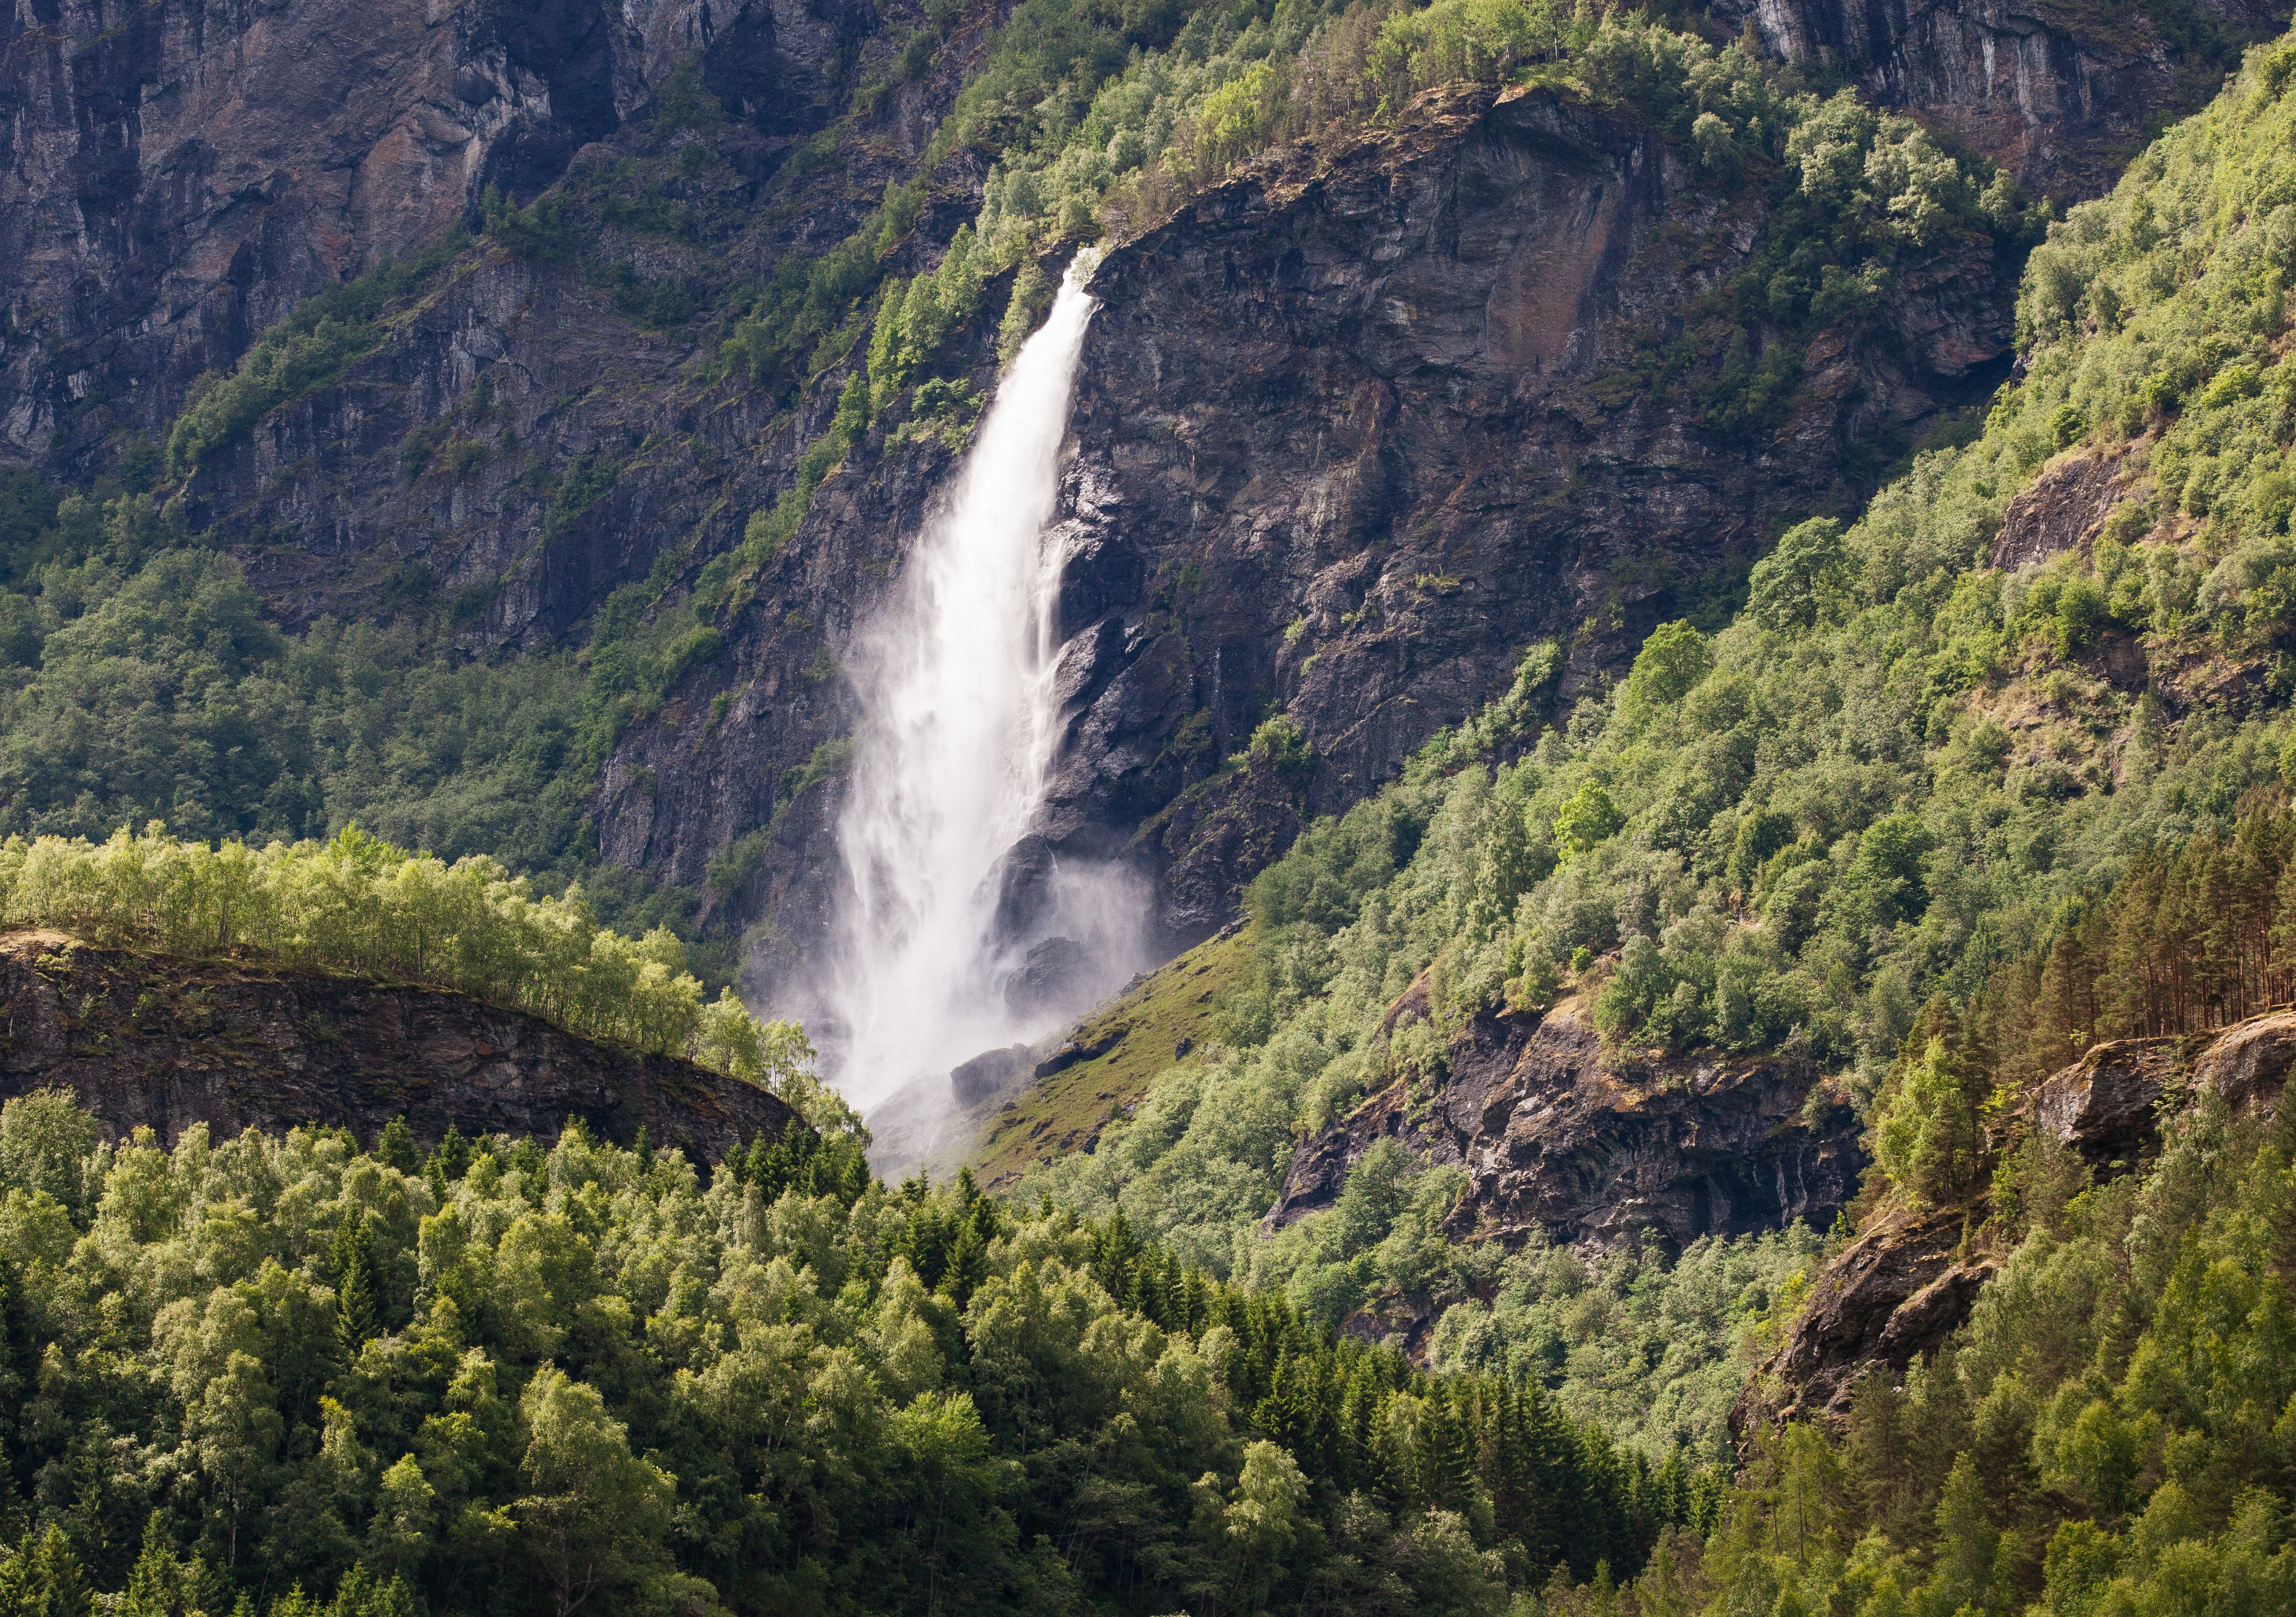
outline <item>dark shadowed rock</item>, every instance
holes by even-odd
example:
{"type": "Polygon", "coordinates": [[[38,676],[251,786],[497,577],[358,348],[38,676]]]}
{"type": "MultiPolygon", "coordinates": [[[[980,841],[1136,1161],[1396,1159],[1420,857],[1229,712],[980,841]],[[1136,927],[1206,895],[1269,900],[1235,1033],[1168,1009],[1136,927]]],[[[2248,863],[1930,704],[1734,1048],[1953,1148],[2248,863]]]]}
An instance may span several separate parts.
{"type": "Polygon", "coordinates": [[[1013,1089],[1034,1071],[1036,1057],[1031,1047],[1018,1044],[980,1054],[951,1070],[949,1076],[951,1088],[958,1105],[971,1107],[999,1097],[1013,1089]]]}
{"type": "Polygon", "coordinates": [[[2033,1123],[2060,1144],[2075,1148],[2094,1168],[2104,1169],[2113,1163],[2132,1164],[2158,1142],[2158,1110],[2163,1096],[2188,1072],[2188,1063],[2182,1039],[2159,1038],[2112,1041],[2095,1047],[2079,1061],[2045,1081],[2033,1096],[2033,1123]]]}
{"type": "Polygon", "coordinates": [[[1734,1235],[1776,1228],[1798,1218],[1823,1227],[1852,1196],[1865,1163],[1851,1109],[1810,1063],[1787,1059],[1723,1061],[1607,1053],[1578,1009],[1563,1007],[1541,1019],[1480,1018],[1448,1043],[1448,1079],[1420,1094],[1398,1079],[1299,1146],[1267,1227],[1273,1228],[1335,1203],[1353,1164],[1381,1138],[1396,1137],[1435,1161],[1463,1166],[1471,1183],[1453,1219],[1457,1230],[1515,1242],[1535,1232],[1556,1242],[1607,1248],[1654,1230],[1677,1248],[1704,1235],[1734,1235]]]}
{"type": "MultiPolygon", "coordinates": [[[[2104,190],[2160,119],[2194,109],[2216,83],[2140,5],[2017,5],[2004,0],[1725,0],[1712,8],[1718,19],[1750,19],[1770,50],[1795,61],[1820,61],[1844,70],[1873,99],[1909,109],[2007,167],[2030,187],[2069,201],[2104,190]]],[[[2254,0],[2200,0],[2194,11],[2251,41],[2269,37],[2287,25],[2282,11],[2254,0]]]]}
{"type": "Polygon", "coordinates": [[[83,946],[52,932],[0,935],[0,998],[9,1031],[0,1052],[0,1096],[54,1085],[71,1090],[115,1137],[147,1126],[166,1142],[198,1123],[222,1136],[313,1123],[347,1128],[370,1145],[392,1118],[404,1115],[417,1141],[435,1141],[451,1123],[467,1135],[496,1131],[553,1137],[570,1116],[625,1144],[644,1126],[655,1143],[678,1145],[701,1163],[716,1163],[746,1143],[804,1126],[777,1096],[686,1062],[589,1042],[529,1014],[488,1006],[457,992],[83,946]]]}
{"type": "Polygon", "coordinates": [[[1055,937],[1040,940],[1029,950],[1022,964],[1007,977],[1003,992],[1008,1006],[1016,1014],[1026,1016],[1054,1011],[1064,1005],[1074,1005],[1089,983],[1095,964],[1091,952],[1084,944],[1067,937],[1055,937]]]}

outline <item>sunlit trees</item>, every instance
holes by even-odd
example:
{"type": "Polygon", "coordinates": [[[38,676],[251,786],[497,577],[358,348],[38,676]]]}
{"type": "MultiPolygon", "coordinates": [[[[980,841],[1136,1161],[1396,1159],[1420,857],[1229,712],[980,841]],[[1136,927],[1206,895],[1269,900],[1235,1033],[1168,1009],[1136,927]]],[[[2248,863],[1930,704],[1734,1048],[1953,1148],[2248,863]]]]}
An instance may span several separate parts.
{"type": "Polygon", "coordinates": [[[545,1017],[586,1037],[691,1058],[729,1076],[774,1088],[817,1120],[838,1125],[852,1120],[812,1075],[812,1050],[801,1030],[784,1022],[760,1025],[727,990],[706,1003],[679,940],[663,927],[635,940],[597,924],[578,889],[561,898],[543,897],[491,858],[475,855],[452,863],[392,847],[352,827],[328,841],[250,845],[179,841],[156,824],[136,836],[121,830],[102,843],[49,837],[0,842],[0,916],[10,925],[54,927],[91,941],[149,947],[197,957],[249,956],[292,966],[441,985],[545,1017]]]}
{"type": "Polygon", "coordinates": [[[1634,1567],[1668,1524],[1710,1521],[1722,1478],[1626,1452],[1494,1374],[1439,1375],[1313,1327],[1278,1297],[1240,1292],[1144,1243],[1123,1223],[998,1202],[971,1184],[888,1189],[829,1145],[699,1169],[676,1150],[614,1147],[570,1125],[556,1142],[453,1137],[409,1169],[317,1128],[217,1142],[196,1127],[167,1150],[146,1136],[87,1151],[76,1208],[42,1187],[87,1139],[87,1120],[52,1095],[0,1106],[0,1140],[65,1143],[0,1154],[0,1476],[6,1589],[62,1590],[81,1617],[94,1591],[134,1591],[135,1617],[216,1617],[244,1596],[263,1617],[391,1617],[649,1611],[772,1613],[801,1604],[900,1613],[1023,1609],[1050,1600],[1257,1612],[1355,1583],[1367,1556],[1406,1598],[1480,1601],[1497,1564],[1634,1567]],[[100,1532],[83,1531],[99,1498],[119,1502],[100,1532]],[[53,1524],[79,1574],[43,1548],[53,1524]]]}

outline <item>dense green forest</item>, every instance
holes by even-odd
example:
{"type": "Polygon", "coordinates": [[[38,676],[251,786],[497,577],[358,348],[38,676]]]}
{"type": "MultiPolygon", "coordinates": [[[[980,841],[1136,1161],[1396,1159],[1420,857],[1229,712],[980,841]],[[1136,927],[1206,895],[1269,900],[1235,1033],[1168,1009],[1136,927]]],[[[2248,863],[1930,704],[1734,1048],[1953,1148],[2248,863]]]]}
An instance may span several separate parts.
{"type": "Polygon", "coordinates": [[[616,1148],[570,1129],[556,1143],[449,1137],[425,1159],[396,1125],[368,1151],[329,1130],[109,1145],[64,1094],[39,1092],[0,1109],[0,1517],[17,1548],[0,1566],[0,1611],[85,1617],[95,1590],[145,1613],[367,1613],[1164,1611],[1500,1612],[1511,1585],[1629,1574],[1661,1544],[1693,1543],[1718,1519],[1721,1473],[1648,1460],[1569,1420],[1534,1383],[1416,1371],[1395,1352],[1333,1340],[1273,1296],[1221,1285],[1108,1222],[986,1199],[970,1183],[888,1189],[804,1134],[706,1170],[672,1151],[616,1148]]]}

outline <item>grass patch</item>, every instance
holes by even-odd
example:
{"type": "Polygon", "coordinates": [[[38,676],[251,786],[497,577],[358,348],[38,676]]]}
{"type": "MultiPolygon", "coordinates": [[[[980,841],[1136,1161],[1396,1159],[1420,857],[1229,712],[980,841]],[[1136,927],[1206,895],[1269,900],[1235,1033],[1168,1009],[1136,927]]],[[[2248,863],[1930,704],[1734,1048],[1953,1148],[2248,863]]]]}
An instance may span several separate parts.
{"type": "Polygon", "coordinates": [[[972,1157],[980,1181],[994,1191],[1013,1184],[1028,1168],[1084,1149],[1110,1120],[1136,1105],[1166,1071],[1210,1044],[1222,992],[1240,979],[1252,955],[1252,929],[1248,926],[1201,944],[1151,973],[1144,981],[1083,1018],[1070,1033],[1070,1040],[1087,1047],[1113,1039],[1102,1055],[1029,1084],[1014,1099],[1013,1111],[999,1111],[972,1157]]]}

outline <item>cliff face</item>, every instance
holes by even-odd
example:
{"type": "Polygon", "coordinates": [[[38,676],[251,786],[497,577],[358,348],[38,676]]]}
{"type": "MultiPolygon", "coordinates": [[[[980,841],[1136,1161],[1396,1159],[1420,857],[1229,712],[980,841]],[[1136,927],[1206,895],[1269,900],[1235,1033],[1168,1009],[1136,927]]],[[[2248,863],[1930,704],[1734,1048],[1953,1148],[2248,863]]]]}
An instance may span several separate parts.
{"type": "MultiPolygon", "coordinates": [[[[1812,384],[1782,429],[1710,432],[1690,398],[1655,398],[1622,372],[1635,331],[1661,324],[1748,255],[1766,218],[1759,193],[1702,184],[1656,131],[1538,93],[1423,97],[1398,129],[1288,154],[1209,193],[1100,264],[1062,490],[1067,574],[1059,612],[1070,726],[1034,844],[1050,857],[1133,850],[1160,876],[1161,922],[1176,941],[1205,936],[1232,915],[1242,882],[1286,845],[1302,817],[1343,808],[1374,789],[1430,735],[1504,691],[1525,645],[1546,634],[1573,637],[1561,702],[1685,604],[1686,587],[1754,549],[1785,513],[1855,502],[1839,479],[1844,445],[1906,431],[1989,388],[2009,349],[2006,292],[1988,246],[1960,241],[1903,269],[1876,337],[1821,336],[1805,365],[1812,384]],[[1310,770],[1251,767],[1205,783],[1276,711],[1300,726],[1314,753],[1310,770]]],[[[757,733],[731,724],[766,690],[791,691],[789,653],[763,640],[737,647],[727,672],[736,704],[723,739],[664,731],[634,735],[618,767],[646,769],[644,800],[608,792],[612,824],[643,823],[649,854],[685,867],[727,825],[726,782],[757,733]]],[[[866,614],[859,572],[897,558],[917,488],[914,461],[856,457],[825,485],[800,538],[812,576],[846,559],[840,628],[866,614]]],[[[767,984],[808,957],[836,868],[791,814],[745,902],[776,923],[758,963],[767,984]]]]}
{"type": "Polygon", "coordinates": [[[166,1142],[199,1122],[223,1137],[252,1127],[275,1131],[307,1123],[347,1127],[369,1145],[393,1118],[404,1115],[418,1142],[435,1141],[451,1123],[466,1135],[499,1131],[552,1137],[571,1115],[625,1144],[644,1126],[656,1144],[679,1145],[699,1162],[716,1163],[749,1141],[806,1127],[777,1096],[685,1062],[593,1045],[529,1015],[484,1005],[458,993],[235,965],[215,965],[78,944],[53,932],[0,936],[0,1098],[53,1085],[69,1089],[116,1135],[149,1126],[166,1142]]]}
{"type": "MultiPolygon", "coordinates": [[[[464,645],[484,656],[577,642],[605,595],[660,569],[667,609],[787,488],[829,423],[851,355],[800,390],[718,366],[708,324],[646,314],[657,298],[707,308],[843,240],[918,160],[1000,12],[966,7],[922,74],[890,74],[893,44],[924,18],[907,0],[602,5],[598,0],[237,9],[174,0],[138,8],[29,3],[5,21],[0,176],[0,453],[87,472],[168,419],[200,371],[225,369],[298,300],[471,221],[488,185],[523,201],[549,184],[601,202],[610,224],[580,256],[468,251],[366,355],[282,405],[201,465],[181,506],[190,527],[234,551],[283,621],[379,617],[449,595],[464,645]],[[687,63],[728,115],[702,142],[660,114],[663,90],[687,63]],[[825,150],[818,140],[867,78],[886,86],[825,150]]],[[[1274,157],[1112,254],[1100,270],[1063,494],[1070,730],[1029,859],[1128,850],[1160,877],[1161,920],[1172,942],[1207,935],[1306,817],[1357,801],[1428,735],[1503,689],[1527,642],[1568,633],[1574,656],[1554,695],[1566,701],[1789,515],[1854,505],[1863,490],[1840,481],[1845,446],[1896,446],[2002,375],[2011,341],[2004,267],[1967,242],[1902,264],[1878,320],[1816,339],[1784,427],[1716,434],[1687,398],[1653,398],[1623,368],[1636,335],[1674,332],[1686,300],[1746,260],[1766,221],[1761,194],[1701,181],[1650,127],[1535,94],[1429,98],[1390,131],[1274,157]],[[1313,767],[1214,773],[1277,710],[1306,734],[1313,767]]],[[[694,887],[729,841],[766,833],[718,917],[758,930],[751,982],[768,997],[814,954],[835,882],[836,778],[792,774],[859,721],[840,670],[955,458],[933,436],[891,447],[898,411],[820,488],[808,519],[657,713],[630,731],[599,776],[592,815],[603,854],[694,887]]],[[[1995,37],[2064,38],[2099,62],[2104,25],[1765,0],[1754,21],[1780,52],[1833,56],[1884,96],[1949,123],[1972,106],[2098,152],[2154,111],[2185,60],[2149,33],[2136,78],[2003,56],[1995,37]],[[2025,62],[1997,83],[1970,62],[2025,62]]],[[[961,152],[944,162],[891,273],[927,268],[979,199],[987,159],[961,152]]],[[[939,365],[990,389],[999,285],[939,365]]],[[[2014,156],[2009,137],[1979,119],[1980,144],[2014,156]]],[[[2067,183],[2103,185],[2102,155],[2067,183]]]]}
{"type": "Polygon", "coordinates": [[[2285,28],[2285,16],[2256,0],[2206,0],[2181,12],[2147,5],[2091,6],[2063,0],[2021,5],[2001,0],[1756,0],[1715,6],[1717,15],[1744,15],[1774,54],[1843,70],[1869,98],[1909,110],[2010,168],[2027,186],[2068,203],[2103,193],[2161,121],[2197,109],[2215,90],[2242,45],[2269,37],[2285,28]]]}
{"type": "Polygon", "coordinates": [[[291,6],[184,0],[24,0],[0,21],[0,287],[10,321],[0,355],[0,439],[19,456],[81,462],[110,431],[164,424],[201,370],[226,369],[260,331],[312,294],[424,242],[470,217],[487,185],[523,201],[558,179],[578,147],[612,135],[686,59],[776,152],[838,109],[843,58],[878,22],[866,0],[798,4],[541,0],[537,3],[301,0],[291,6]]]}
{"type": "MultiPolygon", "coordinates": [[[[1809,1064],[1784,1058],[1732,1061],[1604,1053],[1581,1007],[1569,1002],[1540,1018],[1480,1018],[1447,1043],[1448,1071],[1439,1082],[1395,1081],[1328,1129],[1300,1142],[1267,1225],[1275,1227],[1335,1203],[1353,1164],[1381,1138],[1396,1138],[1436,1164],[1457,1164],[1469,1177],[1453,1232],[1516,1243],[1531,1235],[1587,1248],[1607,1248],[1654,1230],[1677,1248],[1702,1235],[1771,1230],[1798,1219],[1823,1227],[1851,1199],[1866,1163],[1850,1106],[1809,1064]]],[[[1413,1014],[1413,996],[1406,995],[1397,1014],[1413,1014]]]]}

